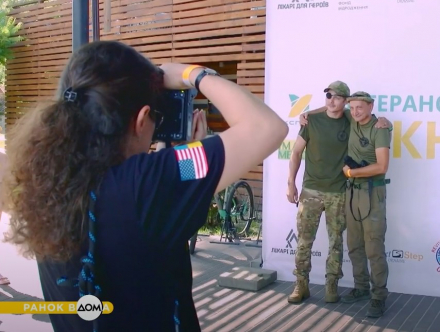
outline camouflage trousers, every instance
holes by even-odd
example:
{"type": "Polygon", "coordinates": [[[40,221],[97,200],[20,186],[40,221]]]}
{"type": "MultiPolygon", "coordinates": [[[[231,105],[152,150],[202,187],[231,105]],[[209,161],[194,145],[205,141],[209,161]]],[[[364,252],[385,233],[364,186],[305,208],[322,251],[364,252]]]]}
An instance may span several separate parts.
{"type": "Polygon", "coordinates": [[[319,225],[322,212],[325,211],[326,222],[329,244],[329,250],[326,262],[326,278],[342,279],[343,275],[342,269],[343,251],[343,239],[342,235],[346,228],[345,209],[345,193],[329,193],[303,188],[299,200],[299,206],[297,218],[298,242],[295,260],[296,267],[293,273],[299,279],[309,279],[309,274],[312,267],[311,262],[312,252],[312,248],[319,225]]]}

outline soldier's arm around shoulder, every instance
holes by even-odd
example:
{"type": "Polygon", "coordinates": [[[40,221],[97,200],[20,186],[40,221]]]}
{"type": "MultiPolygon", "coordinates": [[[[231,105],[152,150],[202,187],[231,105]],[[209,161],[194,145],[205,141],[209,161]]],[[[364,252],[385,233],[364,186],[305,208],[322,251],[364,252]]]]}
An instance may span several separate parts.
{"type": "Polygon", "coordinates": [[[317,114],[325,112],[327,108],[324,105],[323,107],[310,111],[304,112],[300,114],[300,124],[301,126],[305,126],[308,124],[308,120],[310,116],[312,117],[317,114]]]}
{"type": "Polygon", "coordinates": [[[326,111],[327,107],[325,106],[309,111],[308,111],[305,113],[310,115],[313,114],[322,113],[326,111]]]}

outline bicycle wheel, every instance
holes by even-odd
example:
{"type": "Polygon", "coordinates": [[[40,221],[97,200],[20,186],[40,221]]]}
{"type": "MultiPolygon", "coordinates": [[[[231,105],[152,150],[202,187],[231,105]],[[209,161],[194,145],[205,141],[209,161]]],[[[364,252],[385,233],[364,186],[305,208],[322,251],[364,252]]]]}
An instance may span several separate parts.
{"type": "Polygon", "coordinates": [[[254,199],[252,190],[249,184],[245,181],[237,181],[233,186],[228,194],[228,198],[226,204],[226,211],[228,215],[231,219],[231,222],[236,231],[237,235],[246,235],[252,222],[254,214],[254,199]]]}

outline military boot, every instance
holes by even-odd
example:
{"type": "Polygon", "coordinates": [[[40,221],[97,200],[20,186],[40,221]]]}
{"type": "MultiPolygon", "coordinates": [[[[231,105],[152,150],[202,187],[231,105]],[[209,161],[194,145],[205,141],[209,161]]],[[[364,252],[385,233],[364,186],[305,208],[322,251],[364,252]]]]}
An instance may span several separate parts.
{"type": "Polygon", "coordinates": [[[335,303],[339,301],[340,300],[340,296],[338,294],[338,279],[337,279],[330,278],[326,280],[325,293],[325,302],[328,303],[335,303]]]}
{"type": "Polygon", "coordinates": [[[385,307],[385,300],[372,299],[370,302],[370,306],[367,312],[367,317],[376,318],[382,317],[384,313],[386,308],[385,307]]]}
{"type": "Polygon", "coordinates": [[[343,297],[342,297],[341,301],[344,303],[349,303],[349,304],[364,300],[368,300],[371,299],[371,295],[370,290],[363,290],[354,288],[354,289],[351,290],[349,294],[343,297]]]}
{"type": "Polygon", "coordinates": [[[288,297],[288,302],[294,304],[299,303],[306,299],[310,297],[309,284],[308,280],[304,279],[298,279],[296,283],[296,285],[292,293],[288,297]]]}

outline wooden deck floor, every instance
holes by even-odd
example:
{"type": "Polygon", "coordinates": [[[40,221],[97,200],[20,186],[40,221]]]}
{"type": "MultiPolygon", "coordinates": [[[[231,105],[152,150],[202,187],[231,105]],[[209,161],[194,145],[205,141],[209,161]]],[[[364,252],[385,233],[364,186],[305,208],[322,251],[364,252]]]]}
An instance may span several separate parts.
{"type": "MultiPolygon", "coordinates": [[[[384,316],[378,319],[365,318],[368,305],[368,301],[357,303],[351,305],[342,303],[328,304],[324,302],[324,286],[316,285],[311,285],[311,297],[301,305],[294,305],[287,303],[286,297],[292,290],[292,283],[277,281],[258,292],[253,292],[228,289],[217,286],[217,278],[223,272],[229,270],[234,266],[249,266],[251,261],[260,257],[261,249],[251,247],[230,245],[212,244],[207,237],[200,236],[196,248],[196,252],[192,259],[194,280],[193,291],[194,298],[200,321],[202,331],[229,332],[261,331],[330,332],[346,332],[350,331],[361,332],[391,332],[395,331],[440,332],[440,298],[391,293],[387,301],[387,310],[384,316]]],[[[348,292],[348,288],[341,288],[344,294],[348,292]]]]}
{"type": "MultiPolygon", "coordinates": [[[[311,296],[304,304],[292,305],[287,303],[286,297],[292,290],[292,283],[278,281],[257,292],[227,289],[217,286],[217,279],[219,275],[235,266],[249,266],[251,261],[260,257],[261,248],[212,244],[207,237],[199,237],[195,254],[192,258],[194,279],[193,294],[203,332],[268,331],[346,332],[350,331],[363,332],[395,331],[440,332],[440,298],[392,293],[387,302],[388,310],[381,319],[365,319],[368,301],[351,305],[339,303],[335,304],[326,304],[323,299],[325,287],[317,285],[311,285],[311,296]]],[[[11,278],[11,286],[0,286],[0,301],[10,301],[12,296],[13,300],[34,301],[42,298],[36,267],[34,261],[27,261],[17,255],[11,246],[1,243],[0,247],[2,251],[1,272],[11,278]]],[[[48,315],[0,315],[0,332],[47,332],[52,331],[48,315]]],[[[349,289],[342,289],[345,294],[349,289]]],[[[0,229],[5,225],[0,225],[0,229]]]]}

